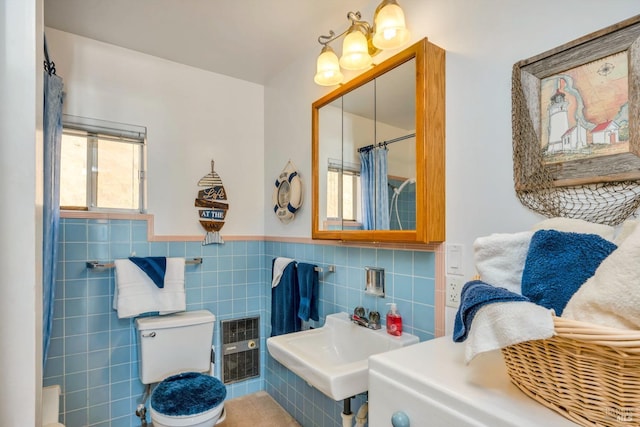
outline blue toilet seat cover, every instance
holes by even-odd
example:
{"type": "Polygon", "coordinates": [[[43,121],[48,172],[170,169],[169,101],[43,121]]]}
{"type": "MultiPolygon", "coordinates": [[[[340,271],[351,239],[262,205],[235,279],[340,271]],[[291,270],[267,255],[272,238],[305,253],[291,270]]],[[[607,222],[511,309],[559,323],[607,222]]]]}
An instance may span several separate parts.
{"type": "Polygon", "coordinates": [[[152,394],[151,399],[151,405],[155,411],[167,416],[185,416],[194,415],[205,412],[215,407],[224,401],[227,392],[224,384],[218,379],[205,374],[194,372],[187,372],[172,376],[167,378],[157,385],[152,394]]]}

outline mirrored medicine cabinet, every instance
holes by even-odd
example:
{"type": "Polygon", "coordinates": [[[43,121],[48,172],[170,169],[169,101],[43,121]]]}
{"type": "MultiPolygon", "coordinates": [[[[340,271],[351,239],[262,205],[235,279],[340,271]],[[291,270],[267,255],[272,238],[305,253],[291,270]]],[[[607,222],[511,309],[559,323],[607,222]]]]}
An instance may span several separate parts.
{"type": "Polygon", "coordinates": [[[313,171],[312,194],[312,238],[327,239],[351,241],[434,243],[445,240],[445,52],[425,38],[329,93],[312,104],[312,159],[313,171]]]}

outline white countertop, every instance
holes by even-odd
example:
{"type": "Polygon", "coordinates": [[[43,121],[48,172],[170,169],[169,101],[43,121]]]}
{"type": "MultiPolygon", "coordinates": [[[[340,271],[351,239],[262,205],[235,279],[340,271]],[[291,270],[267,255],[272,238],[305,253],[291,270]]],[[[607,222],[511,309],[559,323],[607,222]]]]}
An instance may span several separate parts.
{"type": "MultiPolygon", "coordinates": [[[[573,427],[577,425],[528,397],[510,382],[501,353],[497,351],[478,355],[468,366],[464,362],[464,344],[454,343],[450,335],[397,350],[369,357],[370,371],[392,379],[413,390],[438,406],[447,408],[447,411],[473,421],[472,425],[527,427],[573,427]]],[[[370,389],[370,396],[377,391],[370,389]]]]}

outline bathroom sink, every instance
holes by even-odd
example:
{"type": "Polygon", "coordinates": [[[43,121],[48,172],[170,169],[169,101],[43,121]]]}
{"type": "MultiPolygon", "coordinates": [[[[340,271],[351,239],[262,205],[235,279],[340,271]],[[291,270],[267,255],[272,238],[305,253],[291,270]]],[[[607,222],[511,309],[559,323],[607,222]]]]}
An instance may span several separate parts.
{"type": "Polygon", "coordinates": [[[387,334],[385,329],[374,330],[359,326],[351,322],[347,313],[335,313],[327,316],[324,327],[267,338],[267,348],[272,357],[330,398],[340,401],[368,390],[368,357],[377,354],[418,343],[418,337],[405,333],[398,337],[387,334]]]}

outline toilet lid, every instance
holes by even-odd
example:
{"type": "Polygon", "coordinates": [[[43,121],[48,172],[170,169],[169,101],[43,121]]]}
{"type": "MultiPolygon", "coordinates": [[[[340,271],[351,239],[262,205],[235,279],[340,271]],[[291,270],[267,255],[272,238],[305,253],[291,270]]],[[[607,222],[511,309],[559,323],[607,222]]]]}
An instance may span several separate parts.
{"type": "Polygon", "coordinates": [[[151,405],[155,411],[164,415],[171,416],[183,416],[194,415],[208,411],[223,402],[226,396],[226,388],[222,382],[218,379],[205,374],[194,372],[186,372],[169,377],[158,384],[151,396],[151,405]]]}

